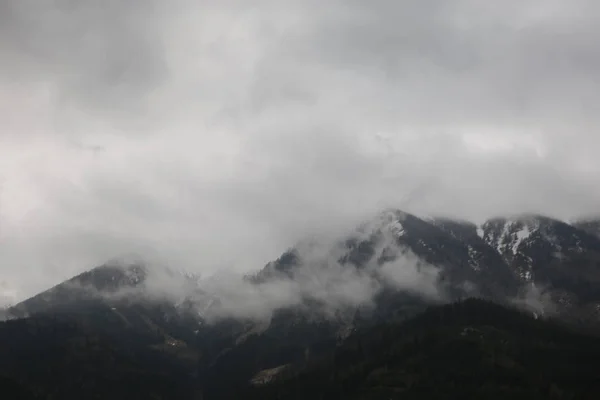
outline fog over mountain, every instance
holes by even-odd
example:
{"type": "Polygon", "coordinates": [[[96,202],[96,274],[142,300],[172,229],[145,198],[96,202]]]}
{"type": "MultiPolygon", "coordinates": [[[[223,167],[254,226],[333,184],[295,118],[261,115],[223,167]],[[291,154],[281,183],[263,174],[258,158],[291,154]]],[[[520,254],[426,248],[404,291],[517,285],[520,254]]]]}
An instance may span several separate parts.
{"type": "MultiPolygon", "coordinates": [[[[555,1],[511,0],[492,5],[470,0],[450,2],[430,0],[316,1],[285,0],[249,2],[241,1],[68,1],[0,0],[0,185],[0,301],[17,302],[117,256],[133,254],[162,265],[184,269],[204,276],[255,272],[289,248],[313,237],[337,238],[377,212],[392,206],[422,216],[444,216],[481,222],[490,217],[532,213],[568,220],[599,215],[600,194],[599,75],[600,48],[598,44],[600,5],[590,0],[555,1]]],[[[340,287],[336,300],[350,302],[373,289],[370,280],[340,287]]],[[[293,301],[297,289],[263,293],[264,301],[293,301]]]]}
{"type": "MultiPolygon", "coordinates": [[[[487,298],[509,306],[516,306],[536,315],[595,324],[600,314],[597,262],[600,256],[600,236],[561,221],[537,215],[491,219],[480,225],[446,218],[422,219],[399,210],[391,209],[378,213],[333,241],[320,236],[300,242],[263,267],[244,275],[231,271],[202,275],[138,258],[117,258],[65,281],[5,310],[3,318],[63,312],[93,316],[101,311],[124,318],[121,313],[139,313],[139,307],[164,322],[192,319],[184,324],[188,332],[194,331],[195,324],[218,325],[224,321],[249,324],[257,329],[278,326],[278,319],[290,312],[332,324],[342,334],[346,328],[356,329],[367,321],[383,321],[397,313],[411,315],[410,308],[450,302],[473,296],[487,298]]],[[[294,326],[296,318],[288,316],[285,325],[294,326]]]]}
{"type": "Polygon", "coordinates": [[[42,301],[32,308],[29,300],[25,302],[24,315],[40,311],[62,302],[77,304],[79,295],[98,297],[110,303],[119,301],[149,303],[165,301],[177,307],[191,308],[194,314],[207,323],[215,323],[227,318],[268,322],[277,310],[302,307],[306,302],[320,304],[310,312],[328,319],[334,318],[338,313],[359,308],[367,310],[373,307],[375,298],[386,288],[411,293],[433,303],[448,300],[442,290],[439,279],[440,268],[425,262],[407,248],[398,246],[396,233],[388,227],[386,219],[376,219],[344,237],[366,241],[373,240],[373,232],[381,232],[376,242],[373,256],[361,263],[360,268],[355,268],[348,264],[349,249],[344,240],[330,241],[324,239],[300,243],[281,257],[262,268],[245,275],[231,271],[202,276],[139,258],[118,258],[75,277],[34,297],[42,301]],[[64,290],[58,294],[57,289],[64,290]]]}

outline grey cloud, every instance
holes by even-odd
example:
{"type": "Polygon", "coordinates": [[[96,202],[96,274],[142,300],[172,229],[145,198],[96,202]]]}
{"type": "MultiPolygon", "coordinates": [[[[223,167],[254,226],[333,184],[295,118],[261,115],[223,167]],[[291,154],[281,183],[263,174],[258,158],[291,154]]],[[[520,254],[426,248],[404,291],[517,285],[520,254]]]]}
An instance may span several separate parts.
{"type": "Polygon", "coordinates": [[[78,107],[86,105],[92,108],[110,109],[111,113],[139,111],[135,109],[143,106],[142,98],[166,78],[167,70],[160,38],[156,33],[161,21],[154,1],[100,1],[96,0],[41,2],[27,0],[21,1],[3,0],[0,4],[0,51],[4,55],[2,71],[5,79],[28,81],[32,78],[57,85],[62,106],[78,107]]]}
{"type": "Polygon", "coordinates": [[[596,25],[597,6],[589,2],[581,2],[555,10],[540,1],[508,3],[506,7],[484,7],[473,2],[403,1],[399,2],[378,1],[366,3],[331,3],[297,34],[285,38],[265,60],[267,70],[286,68],[291,74],[276,74],[275,85],[281,75],[288,79],[281,82],[281,90],[291,91],[289,77],[294,76],[297,89],[305,88],[308,81],[320,89],[324,81],[329,89],[345,75],[354,75],[347,85],[336,88],[336,93],[344,93],[348,96],[347,113],[352,116],[358,111],[353,105],[376,114],[380,126],[390,121],[410,126],[432,126],[438,128],[449,125],[502,126],[508,130],[523,127],[543,128],[546,136],[565,135],[564,129],[597,120],[594,111],[598,82],[596,73],[599,51],[594,41],[596,25]],[[283,64],[272,64],[271,60],[286,60],[283,64]],[[311,79],[304,76],[312,73],[311,79]]]}
{"type": "Polygon", "coordinates": [[[492,215],[533,211],[563,218],[598,213],[599,189],[598,83],[597,4],[591,1],[508,1],[492,5],[470,0],[455,1],[261,1],[250,6],[243,1],[122,2],[118,1],[44,2],[5,0],[0,1],[0,105],[0,171],[4,180],[0,212],[3,279],[23,297],[115,255],[132,252],[144,254],[203,273],[255,270],[306,236],[340,234],[377,209],[397,207],[421,214],[439,214],[479,220],[492,215]]]}
{"type": "MultiPolygon", "coordinates": [[[[377,252],[393,249],[398,252],[394,260],[379,266],[374,263],[359,270],[339,263],[339,258],[343,251],[337,244],[325,241],[315,241],[301,245],[296,248],[300,263],[298,268],[294,270],[292,277],[274,275],[268,281],[256,284],[230,273],[221,274],[198,282],[201,293],[195,296],[197,311],[210,322],[224,317],[249,318],[268,321],[276,309],[301,305],[307,298],[322,305],[320,310],[323,317],[334,318],[346,311],[358,308],[368,309],[379,292],[385,287],[393,287],[434,300],[443,299],[443,293],[439,286],[437,269],[422,262],[413,254],[398,248],[391,236],[380,243],[377,252]]],[[[163,280],[155,281],[159,283],[153,288],[164,288],[163,280]]]]}
{"type": "Polygon", "coordinates": [[[177,305],[185,303],[209,323],[225,318],[233,318],[268,322],[276,310],[291,307],[301,307],[307,301],[321,305],[315,310],[315,316],[327,318],[339,318],[344,315],[353,316],[356,309],[369,310],[378,294],[385,288],[393,287],[430,300],[438,301],[444,298],[443,290],[440,285],[438,268],[420,261],[409,249],[400,248],[391,232],[384,230],[375,250],[375,255],[369,263],[360,268],[342,264],[339,259],[348,251],[338,239],[322,238],[301,243],[295,249],[300,262],[290,275],[281,274],[271,268],[269,278],[260,282],[251,281],[241,274],[230,271],[224,271],[209,276],[191,275],[170,266],[166,267],[154,261],[149,262],[143,257],[129,255],[111,259],[110,264],[116,266],[144,265],[146,269],[145,279],[140,286],[126,287],[114,292],[98,292],[93,286],[84,286],[71,282],[66,283],[72,290],[83,290],[93,295],[105,297],[110,300],[126,299],[130,300],[141,299],[166,300],[177,305]],[[378,260],[384,251],[388,257],[394,256],[392,260],[379,265],[378,260]]]}

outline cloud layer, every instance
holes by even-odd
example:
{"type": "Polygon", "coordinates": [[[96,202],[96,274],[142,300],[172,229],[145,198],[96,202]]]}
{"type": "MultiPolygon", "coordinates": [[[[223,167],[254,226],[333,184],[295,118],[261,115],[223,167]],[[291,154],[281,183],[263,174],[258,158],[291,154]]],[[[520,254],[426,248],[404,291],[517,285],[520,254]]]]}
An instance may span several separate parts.
{"type": "MultiPolygon", "coordinates": [[[[349,251],[340,241],[330,242],[324,239],[301,244],[294,249],[294,267],[283,271],[270,264],[258,274],[244,275],[230,271],[226,271],[204,277],[182,273],[156,265],[145,265],[142,285],[121,288],[114,292],[99,292],[91,286],[74,287],[113,299],[142,297],[157,300],[166,300],[170,303],[190,308],[207,322],[212,323],[223,318],[269,322],[274,312],[281,309],[292,308],[301,309],[310,305],[311,314],[318,317],[335,318],[348,315],[353,317],[357,309],[370,310],[380,293],[386,289],[398,290],[434,302],[447,300],[447,293],[439,275],[440,268],[425,263],[404,246],[399,246],[393,232],[383,228],[379,233],[372,258],[358,268],[342,261],[349,251]]],[[[124,267],[132,266],[132,262],[122,261],[124,267]]],[[[130,273],[135,274],[135,270],[125,269],[130,273]]]]}
{"type": "Polygon", "coordinates": [[[68,1],[0,0],[0,215],[0,271],[7,290],[22,298],[119,254],[136,253],[202,273],[255,270],[306,235],[315,233],[333,235],[380,208],[392,206],[419,213],[451,215],[479,220],[492,215],[533,211],[563,218],[600,213],[598,112],[600,48],[597,44],[600,6],[591,0],[556,1],[512,0],[492,5],[470,0],[450,2],[433,0],[315,1],[284,0],[247,3],[241,0],[215,1],[68,1]]]}

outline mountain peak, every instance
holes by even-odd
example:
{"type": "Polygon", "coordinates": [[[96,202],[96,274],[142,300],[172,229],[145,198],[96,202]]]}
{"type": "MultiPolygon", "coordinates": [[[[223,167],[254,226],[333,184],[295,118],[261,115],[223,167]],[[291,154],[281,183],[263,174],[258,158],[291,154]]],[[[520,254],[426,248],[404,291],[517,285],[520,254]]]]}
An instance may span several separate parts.
{"type": "Polygon", "coordinates": [[[376,233],[389,232],[397,236],[402,236],[404,233],[404,229],[403,224],[410,215],[398,209],[387,209],[377,214],[374,218],[359,225],[356,233],[360,236],[368,237],[376,233]]]}
{"type": "Polygon", "coordinates": [[[99,291],[104,292],[112,292],[127,287],[134,287],[143,283],[146,279],[148,275],[148,271],[147,267],[141,264],[124,265],[114,264],[110,263],[92,269],[76,276],[67,281],[67,283],[76,284],[83,286],[90,286],[99,291]]]}
{"type": "Polygon", "coordinates": [[[144,265],[138,264],[127,265],[122,263],[111,262],[84,272],[12,307],[10,312],[15,316],[22,316],[51,309],[59,309],[72,307],[78,302],[85,302],[98,297],[98,295],[109,295],[114,294],[124,289],[132,289],[144,284],[148,274],[148,270],[144,265]]]}

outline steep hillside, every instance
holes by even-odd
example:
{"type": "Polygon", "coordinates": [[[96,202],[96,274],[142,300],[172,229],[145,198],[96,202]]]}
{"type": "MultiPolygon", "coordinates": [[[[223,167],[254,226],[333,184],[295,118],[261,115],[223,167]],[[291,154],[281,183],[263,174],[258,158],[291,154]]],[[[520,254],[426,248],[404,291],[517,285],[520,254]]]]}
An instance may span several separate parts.
{"type": "MultiPolygon", "coordinates": [[[[315,307],[309,307],[277,313],[269,327],[242,344],[227,348],[227,356],[219,358],[213,371],[239,371],[239,382],[247,382],[253,370],[272,371],[293,371],[321,354],[323,348],[339,339],[340,328],[349,333],[391,321],[402,321],[437,301],[429,297],[388,284],[391,276],[379,273],[389,266],[401,271],[412,259],[407,254],[416,255],[418,269],[434,266],[440,270],[434,281],[443,301],[452,301],[474,295],[505,303],[519,304],[539,314],[551,315],[589,326],[598,324],[599,309],[594,291],[600,287],[590,274],[597,274],[600,270],[594,262],[599,241],[587,233],[559,221],[538,216],[490,220],[480,227],[467,222],[444,219],[424,220],[400,211],[386,211],[332,246],[331,252],[313,251],[302,248],[291,249],[260,272],[252,282],[260,284],[276,278],[299,279],[307,267],[320,263],[325,267],[333,261],[336,265],[370,274],[383,281],[382,288],[373,298],[375,306],[370,309],[354,309],[336,314],[336,319],[314,319],[315,307]],[[270,357],[269,349],[275,349],[276,354],[289,356],[270,357]],[[246,362],[250,363],[244,368],[236,369],[246,362]],[[530,272],[524,277],[523,270],[530,272]],[[261,351],[252,353],[258,347],[261,351]]],[[[209,372],[206,389],[211,390],[223,382],[209,372]]]]}
{"type": "Polygon", "coordinates": [[[501,218],[490,220],[482,226],[480,233],[489,246],[495,248],[502,256],[521,281],[521,289],[527,289],[533,285],[546,294],[547,298],[551,302],[546,302],[547,311],[559,313],[566,317],[589,318],[589,310],[595,310],[600,304],[600,239],[577,227],[557,220],[540,216],[526,216],[512,219],[501,218]]]}
{"type": "Polygon", "coordinates": [[[257,381],[254,389],[242,389],[235,395],[247,399],[299,399],[316,398],[339,399],[446,399],[450,398],[523,399],[595,399],[600,393],[600,338],[575,333],[569,329],[551,322],[535,320],[527,314],[480,300],[469,300],[462,302],[432,308],[405,323],[379,326],[353,335],[326,357],[298,372],[283,371],[273,375],[268,385],[257,381]]]}
{"type": "Polygon", "coordinates": [[[30,318],[7,321],[0,324],[0,375],[19,383],[39,399],[152,399],[191,399],[196,384],[193,367],[188,363],[181,362],[180,358],[158,348],[154,348],[141,336],[137,336],[138,342],[123,343],[122,337],[127,335],[127,331],[115,332],[110,335],[79,325],[77,320],[63,316],[35,316],[30,318]]]}

